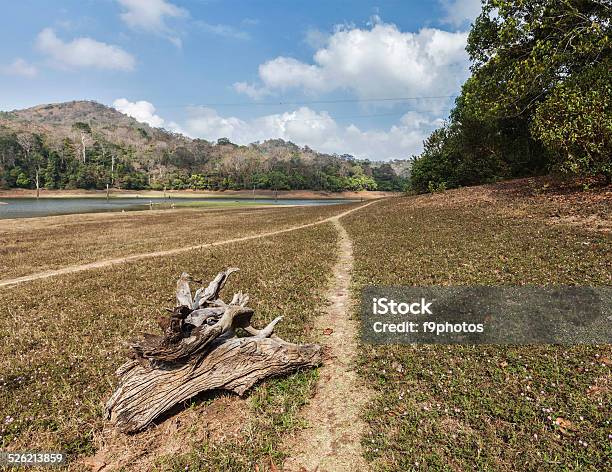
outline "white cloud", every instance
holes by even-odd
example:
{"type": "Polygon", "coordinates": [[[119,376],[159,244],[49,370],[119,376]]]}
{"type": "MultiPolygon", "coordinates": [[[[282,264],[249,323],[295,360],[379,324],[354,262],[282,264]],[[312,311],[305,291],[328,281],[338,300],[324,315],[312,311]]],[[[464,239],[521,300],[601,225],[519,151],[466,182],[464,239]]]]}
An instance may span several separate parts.
{"type": "Polygon", "coordinates": [[[344,154],[348,153],[363,158],[369,158],[373,160],[385,160],[395,158],[407,158],[421,151],[423,141],[430,132],[441,124],[440,120],[432,119],[426,114],[415,112],[409,112],[402,116],[398,123],[385,130],[363,130],[353,124],[344,126],[339,124],[326,112],[317,112],[307,107],[301,107],[292,111],[245,120],[233,116],[225,117],[220,115],[212,108],[201,107],[192,109],[184,127],[189,135],[213,141],[221,137],[226,137],[237,144],[247,144],[272,138],[280,138],[291,141],[299,145],[307,145],[316,150],[323,152],[344,154]]]}
{"type": "Polygon", "coordinates": [[[12,63],[6,66],[0,68],[1,72],[7,75],[12,75],[26,77],[31,78],[37,75],[38,71],[36,67],[28,62],[21,58],[16,58],[12,63]]]}
{"type": "Polygon", "coordinates": [[[326,33],[316,28],[309,28],[306,32],[304,42],[314,49],[316,50],[321,48],[325,46],[329,38],[329,34],[326,33]]]}
{"type": "Polygon", "coordinates": [[[135,119],[140,122],[149,124],[150,126],[157,127],[162,127],[166,121],[155,113],[156,110],[153,104],[147,101],[141,101],[131,102],[124,98],[118,98],[113,103],[113,107],[117,110],[135,119]]]}
{"type": "Polygon", "coordinates": [[[307,92],[316,91],[328,90],[334,87],[329,83],[325,83],[325,77],[317,66],[305,64],[293,58],[287,57],[278,57],[259,66],[259,76],[266,86],[260,86],[246,82],[237,82],[233,84],[234,89],[239,93],[243,93],[254,99],[258,99],[271,94],[276,90],[284,91],[293,88],[302,88],[307,92]]]}
{"type": "Polygon", "coordinates": [[[246,82],[237,82],[232,85],[237,92],[245,94],[254,99],[259,99],[269,94],[267,90],[253,85],[246,82]]]}
{"type": "Polygon", "coordinates": [[[244,25],[251,26],[253,26],[258,25],[260,22],[260,20],[255,18],[247,18],[249,17],[245,18],[240,22],[244,25]]]}
{"type": "Polygon", "coordinates": [[[256,85],[242,82],[233,85],[236,90],[254,97],[291,89],[300,89],[307,93],[319,93],[337,90],[348,90],[363,98],[369,97],[450,95],[456,92],[468,75],[468,58],[465,50],[467,32],[449,32],[426,27],[415,33],[399,31],[395,25],[382,23],[379,19],[374,19],[366,30],[342,25],[327,39],[326,45],[315,52],[312,65],[293,58],[281,56],[261,64],[258,71],[261,83],[256,85]]]}
{"type": "Polygon", "coordinates": [[[451,25],[455,27],[460,27],[466,24],[469,24],[474,21],[481,11],[481,0],[439,0],[445,12],[445,16],[442,19],[442,23],[451,25]]]}
{"type": "Polygon", "coordinates": [[[53,29],[49,28],[45,28],[39,33],[36,43],[38,50],[46,54],[58,65],[68,67],[92,67],[101,69],[134,70],[135,60],[133,56],[117,46],[108,44],[86,37],[76,38],[68,43],[57,37],[53,29]]]}
{"type": "Polygon", "coordinates": [[[138,29],[163,35],[180,48],[181,40],[172,29],[169,28],[166,23],[166,18],[184,18],[189,16],[189,12],[185,9],[178,6],[166,0],[116,0],[125,10],[119,15],[123,22],[133,29],[138,29]]]}
{"type": "Polygon", "coordinates": [[[220,36],[231,38],[235,39],[246,40],[250,39],[250,36],[247,32],[239,30],[231,26],[222,24],[212,24],[202,21],[195,22],[203,31],[220,36]]]}
{"type": "Polygon", "coordinates": [[[225,137],[238,144],[248,144],[269,139],[279,138],[291,141],[301,146],[307,145],[313,149],[322,152],[342,154],[348,153],[360,158],[368,158],[374,160],[386,160],[396,158],[407,158],[422,151],[422,141],[436,128],[442,124],[442,120],[434,118],[429,111],[409,111],[402,116],[397,123],[386,129],[374,130],[364,130],[354,124],[341,125],[326,111],[318,112],[306,106],[281,113],[266,115],[250,119],[242,119],[235,116],[222,116],[215,109],[207,107],[192,107],[187,110],[187,119],[180,123],[165,120],[157,114],[153,104],[144,100],[131,102],[125,98],[119,98],[113,102],[113,108],[139,121],[155,127],[162,127],[189,137],[202,138],[212,141],[225,137]]]}
{"type": "Polygon", "coordinates": [[[156,32],[161,31],[166,31],[165,17],[178,18],[188,16],[188,11],[165,0],[116,0],[126,9],[120,16],[125,23],[132,28],[156,32]]]}
{"type": "Polygon", "coordinates": [[[193,136],[192,136],[177,123],[173,121],[169,121],[171,122],[167,122],[166,126],[164,128],[175,133],[181,134],[187,137],[193,138],[193,136]]]}

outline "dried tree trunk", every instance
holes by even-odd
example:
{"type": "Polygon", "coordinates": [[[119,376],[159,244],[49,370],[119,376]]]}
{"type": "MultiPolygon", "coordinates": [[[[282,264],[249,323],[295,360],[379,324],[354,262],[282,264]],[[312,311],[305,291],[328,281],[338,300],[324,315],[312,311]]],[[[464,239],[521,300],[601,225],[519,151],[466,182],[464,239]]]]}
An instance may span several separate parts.
{"type": "Polygon", "coordinates": [[[222,272],[205,288],[198,289],[192,299],[189,284],[191,277],[184,272],[177,283],[177,306],[170,316],[159,320],[160,327],[164,330],[164,336],[144,335],[144,339],[130,345],[132,359],[116,370],[121,382],[106,405],[107,417],[123,432],[137,432],[175,405],[207,390],[224,389],[242,395],[256,383],[268,377],[286,374],[301,368],[318,366],[321,362],[321,347],[313,344],[301,345],[289,343],[272,334],[279,317],[259,331],[249,324],[254,311],[247,307],[248,297],[239,291],[228,305],[217,297],[230,274],[238,269],[231,268],[222,272]],[[241,327],[248,337],[237,337],[234,331],[241,327]]]}

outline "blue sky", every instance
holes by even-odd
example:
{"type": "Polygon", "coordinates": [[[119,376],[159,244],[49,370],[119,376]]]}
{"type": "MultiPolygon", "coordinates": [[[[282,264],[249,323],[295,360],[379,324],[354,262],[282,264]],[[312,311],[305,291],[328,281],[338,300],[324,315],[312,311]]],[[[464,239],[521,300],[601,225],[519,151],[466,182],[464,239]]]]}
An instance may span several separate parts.
{"type": "Polygon", "coordinates": [[[0,109],[8,110],[46,103],[85,99],[97,100],[143,121],[192,136],[213,140],[225,136],[240,144],[279,137],[326,152],[348,153],[376,160],[407,157],[420,151],[423,139],[446,117],[455,95],[468,74],[468,60],[464,48],[470,23],[479,12],[479,0],[385,1],[369,2],[363,1],[93,0],[20,0],[4,4],[0,27],[0,109]],[[394,100],[409,97],[423,97],[410,100],[394,100]]]}

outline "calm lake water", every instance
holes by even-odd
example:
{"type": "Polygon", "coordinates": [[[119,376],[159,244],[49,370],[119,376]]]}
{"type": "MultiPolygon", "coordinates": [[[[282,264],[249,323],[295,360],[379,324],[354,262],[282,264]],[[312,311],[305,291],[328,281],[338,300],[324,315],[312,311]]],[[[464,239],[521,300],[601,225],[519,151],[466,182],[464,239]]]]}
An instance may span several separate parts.
{"type": "Polygon", "coordinates": [[[108,200],[104,198],[43,198],[39,199],[31,198],[0,198],[0,219],[34,217],[54,215],[97,212],[145,210],[151,208],[151,203],[154,209],[167,208],[174,203],[178,208],[183,204],[196,206],[198,202],[211,202],[211,206],[223,206],[263,204],[283,206],[288,205],[310,206],[315,205],[327,205],[351,202],[353,200],[337,199],[322,200],[318,199],[249,199],[209,197],[193,198],[175,198],[171,199],[142,197],[141,198],[127,197],[125,198],[112,198],[108,200]]]}

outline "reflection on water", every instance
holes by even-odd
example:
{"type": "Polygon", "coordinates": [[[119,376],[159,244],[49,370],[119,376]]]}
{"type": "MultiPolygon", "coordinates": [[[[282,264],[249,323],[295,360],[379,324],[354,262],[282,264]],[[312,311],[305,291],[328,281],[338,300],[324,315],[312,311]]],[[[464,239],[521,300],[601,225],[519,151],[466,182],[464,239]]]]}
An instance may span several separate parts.
{"type": "Polygon", "coordinates": [[[200,202],[233,203],[238,202],[246,204],[297,205],[303,206],[336,204],[349,202],[352,200],[334,199],[323,200],[315,199],[284,199],[280,200],[266,199],[246,199],[210,197],[192,198],[176,198],[172,199],[141,197],[142,198],[128,197],[124,198],[113,198],[109,199],[101,198],[0,198],[0,219],[13,218],[36,217],[54,215],[95,212],[143,210],[151,208],[168,208],[174,204],[178,206],[185,203],[200,202]]]}

